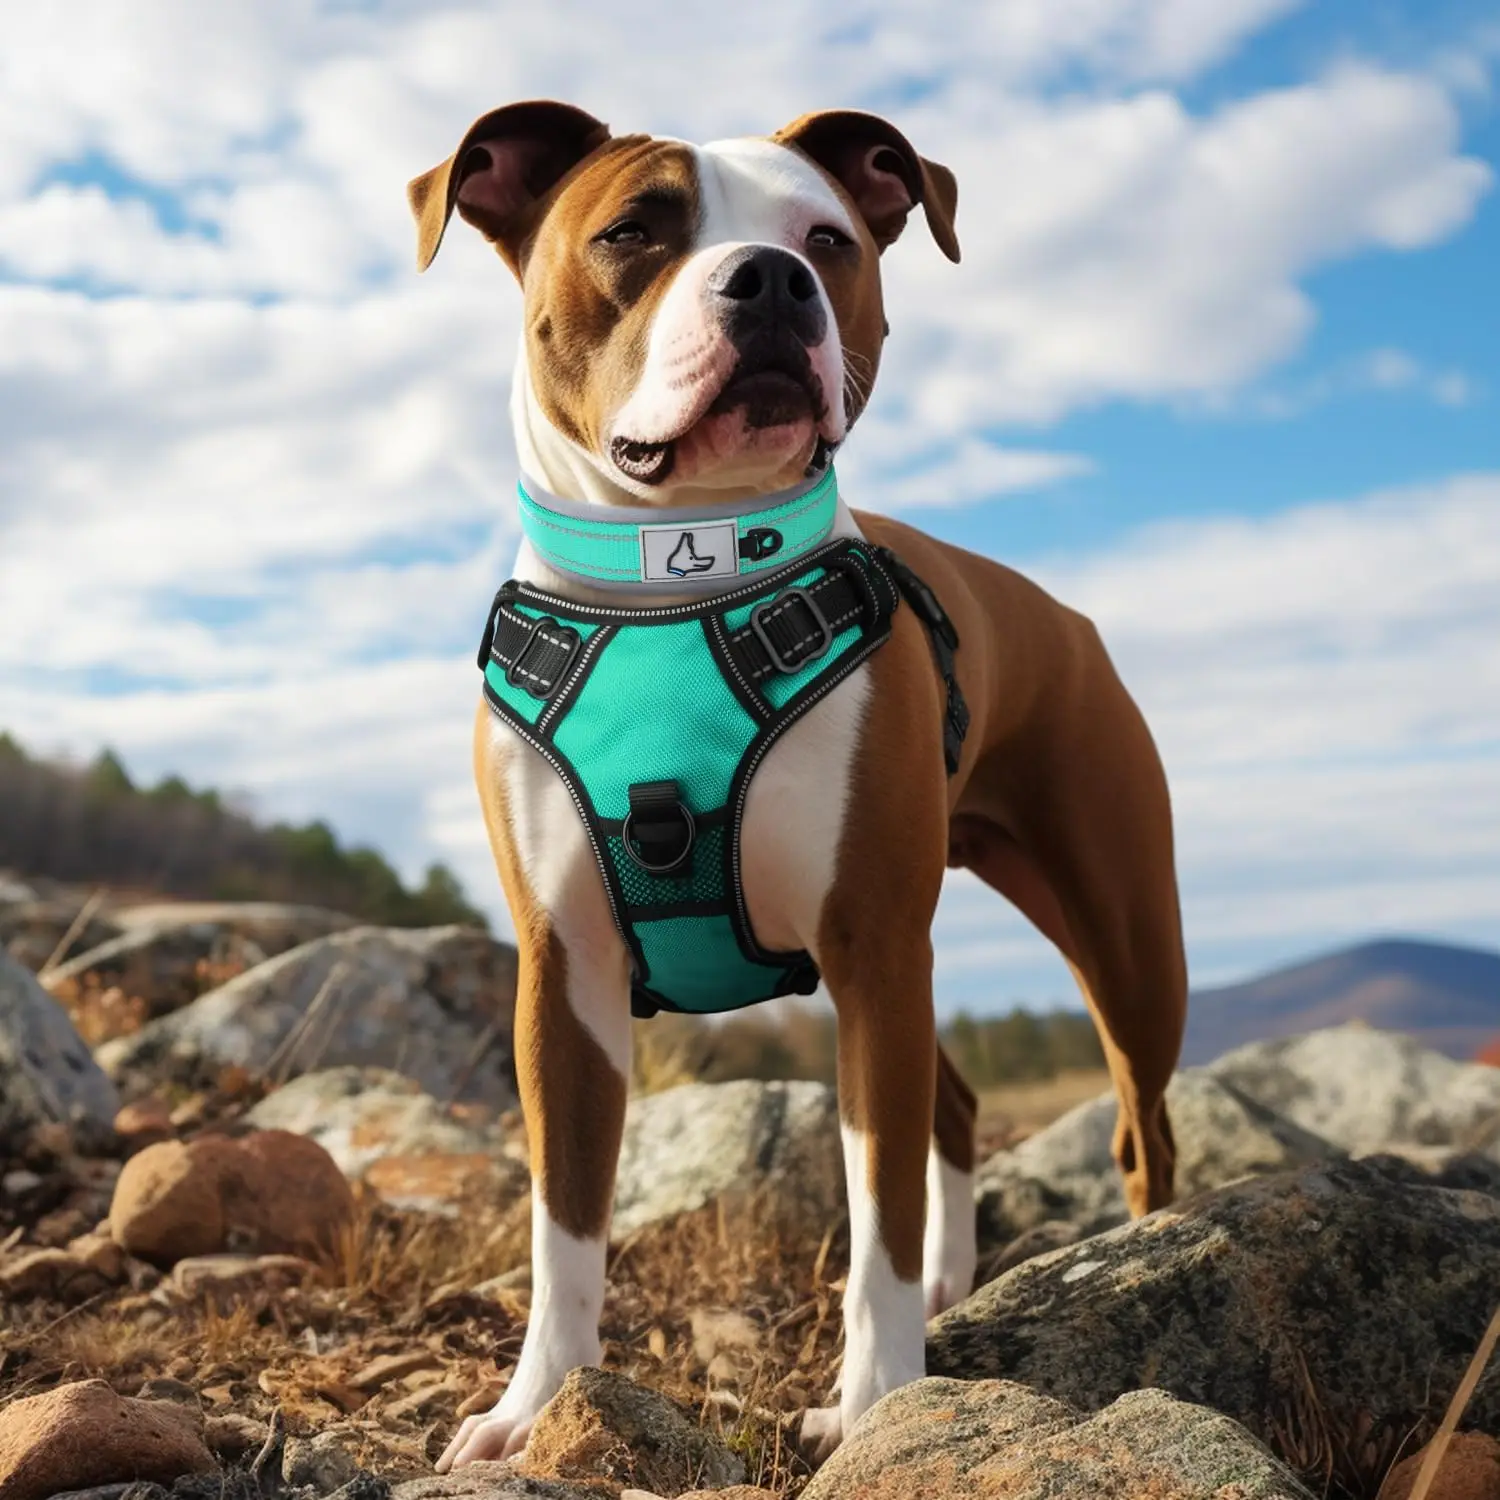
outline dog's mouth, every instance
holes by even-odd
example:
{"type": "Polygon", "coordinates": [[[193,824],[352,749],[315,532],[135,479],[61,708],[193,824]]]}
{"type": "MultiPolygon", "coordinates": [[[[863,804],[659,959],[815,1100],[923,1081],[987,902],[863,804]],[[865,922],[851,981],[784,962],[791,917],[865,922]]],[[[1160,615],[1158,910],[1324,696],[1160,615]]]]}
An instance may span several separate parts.
{"type": "Polygon", "coordinates": [[[742,348],[718,391],[683,432],[668,440],[648,442],[617,435],[610,443],[610,459],[622,474],[639,484],[658,486],[671,476],[677,460],[677,443],[701,422],[738,413],[745,429],[752,432],[804,423],[817,432],[828,414],[822,387],[806,347],[790,336],[754,340],[742,348]]]}

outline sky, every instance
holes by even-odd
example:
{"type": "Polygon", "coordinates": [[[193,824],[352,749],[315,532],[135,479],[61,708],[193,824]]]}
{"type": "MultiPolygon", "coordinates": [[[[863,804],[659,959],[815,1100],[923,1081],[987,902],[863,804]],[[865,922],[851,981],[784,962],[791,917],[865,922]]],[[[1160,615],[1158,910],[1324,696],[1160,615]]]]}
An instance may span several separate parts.
{"type": "MultiPolygon", "coordinates": [[[[455,232],[419,279],[403,185],[452,151],[471,118],[518,97],[561,97],[626,130],[708,139],[769,131],[813,107],[881,111],[959,179],[962,265],[950,266],[917,226],[884,258],[892,336],[873,404],[839,459],[845,495],[1017,567],[1093,618],[1156,734],[1172,786],[1189,969],[1205,987],[1380,933],[1500,946],[1500,24],[1481,0],[905,0],[764,0],[753,12],[656,0],[537,5],[293,0],[75,0],[70,6],[8,6],[0,70],[0,723],[34,751],[83,759],[109,744],[144,781],[172,772],[235,792],[265,818],[326,818],[345,840],[374,843],[410,877],[441,858],[508,930],[468,771],[476,638],[518,542],[506,401],[519,323],[515,284],[476,234],[455,232]]],[[[934,933],[941,1010],[1074,1001],[1065,968],[999,899],[962,874],[947,884],[934,933]]]]}

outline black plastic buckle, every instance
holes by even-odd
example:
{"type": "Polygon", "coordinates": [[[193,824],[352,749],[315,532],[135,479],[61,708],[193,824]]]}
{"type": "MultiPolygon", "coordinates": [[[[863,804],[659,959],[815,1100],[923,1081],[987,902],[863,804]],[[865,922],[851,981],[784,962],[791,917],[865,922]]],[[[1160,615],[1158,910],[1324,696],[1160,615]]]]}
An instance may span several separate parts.
{"type": "Polygon", "coordinates": [[[629,811],[620,830],[624,852],[637,867],[653,875],[665,875],[677,871],[690,860],[695,840],[696,826],[691,813],[681,799],[678,783],[674,780],[632,784],[628,789],[629,811]],[[646,847],[646,854],[637,848],[638,844],[646,847]]]}
{"type": "Polygon", "coordinates": [[[738,554],[741,559],[757,562],[766,560],[779,552],[783,545],[784,539],[782,533],[770,527],[751,527],[738,543],[738,554]]]}
{"type": "Polygon", "coordinates": [[[570,627],[561,625],[554,617],[543,615],[533,618],[526,639],[505,671],[505,680],[511,685],[519,688],[535,698],[545,701],[554,696],[571,667],[581,642],[580,634],[570,627]],[[544,687],[539,687],[534,677],[521,675],[525,660],[544,628],[567,641],[568,655],[559,664],[544,687]]]}
{"type": "Polygon", "coordinates": [[[971,714],[956,677],[949,677],[948,682],[948,700],[946,708],[944,726],[944,747],[945,761],[949,775],[957,771],[962,751],[962,745],[970,725],[971,714]]]}
{"type": "Polygon", "coordinates": [[[833,629],[815,599],[807,589],[792,584],[768,600],[763,601],[752,610],[749,621],[752,632],[764,648],[774,668],[787,675],[796,673],[809,663],[819,659],[831,648],[834,638],[833,629]],[[794,660],[782,653],[773,641],[764,617],[770,611],[784,605],[787,600],[795,600],[805,605],[822,637],[816,647],[794,660]]]}

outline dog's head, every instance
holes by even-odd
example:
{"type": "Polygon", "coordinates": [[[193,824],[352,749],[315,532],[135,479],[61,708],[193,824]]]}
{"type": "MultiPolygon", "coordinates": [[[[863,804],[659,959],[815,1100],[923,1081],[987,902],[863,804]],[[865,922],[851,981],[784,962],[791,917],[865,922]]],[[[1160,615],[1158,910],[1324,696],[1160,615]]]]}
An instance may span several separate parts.
{"type": "Polygon", "coordinates": [[[871,394],[885,331],[878,259],[920,203],[937,244],[956,262],[956,183],[946,168],[922,158],[891,124],[873,115],[841,110],[806,115],[769,137],[736,139],[703,146],[645,136],[613,137],[601,122],[572,106],[536,100],[492,111],[471,125],[451,158],[412,182],[407,193],[417,222],[419,269],[431,264],[454,209],[491,241],[521,282],[524,298],[524,366],[516,376],[551,432],[531,438],[571,445],[626,499],[659,503],[703,489],[764,492],[793,484],[843,439],[871,394]]]}

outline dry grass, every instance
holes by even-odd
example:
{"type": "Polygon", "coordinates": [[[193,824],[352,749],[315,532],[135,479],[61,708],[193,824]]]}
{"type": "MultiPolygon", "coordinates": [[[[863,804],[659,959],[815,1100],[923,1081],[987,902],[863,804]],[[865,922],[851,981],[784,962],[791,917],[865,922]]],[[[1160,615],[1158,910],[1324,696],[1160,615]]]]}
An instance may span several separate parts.
{"type": "MultiPolygon", "coordinates": [[[[279,1405],[292,1432],[336,1429],[360,1462],[395,1478],[429,1471],[472,1396],[492,1403],[520,1352],[529,1302],[524,1290],[477,1296],[472,1287],[529,1261],[529,1205],[469,1202],[452,1219],[402,1213],[364,1195],[357,1216],[321,1280],[219,1309],[120,1288],[73,1310],[31,1301],[6,1308],[7,1336],[0,1343],[0,1404],[71,1380],[98,1377],[130,1395],[148,1378],[165,1375],[193,1383],[213,1413],[233,1411],[264,1419],[279,1405]],[[374,1394],[353,1390],[350,1377],[377,1355],[428,1350],[428,1367],[374,1394]]],[[[848,1254],[842,1227],[814,1240],[775,1230],[763,1205],[726,1215],[711,1209],[642,1232],[612,1254],[602,1327],[606,1364],[686,1404],[743,1456],[752,1479],[785,1496],[796,1495],[807,1475],[791,1448],[787,1428],[804,1407],[827,1400],[837,1366],[839,1292],[848,1254]]]]}

